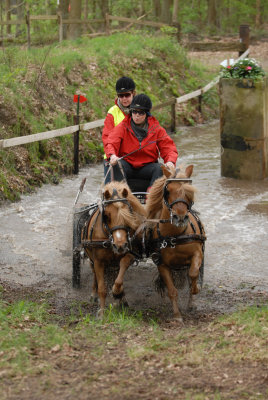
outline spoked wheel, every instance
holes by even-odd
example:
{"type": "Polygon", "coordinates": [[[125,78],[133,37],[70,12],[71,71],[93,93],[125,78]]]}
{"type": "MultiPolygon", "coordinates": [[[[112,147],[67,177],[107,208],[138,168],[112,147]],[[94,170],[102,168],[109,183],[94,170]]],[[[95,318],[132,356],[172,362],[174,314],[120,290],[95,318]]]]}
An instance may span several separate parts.
{"type": "Polygon", "coordinates": [[[81,262],[80,251],[79,246],[81,242],[80,235],[81,235],[81,231],[79,228],[79,221],[80,215],[78,214],[74,214],[73,221],[73,252],[72,265],[73,269],[72,280],[72,284],[74,288],[80,288],[80,283],[81,273],[80,268],[81,262]]]}

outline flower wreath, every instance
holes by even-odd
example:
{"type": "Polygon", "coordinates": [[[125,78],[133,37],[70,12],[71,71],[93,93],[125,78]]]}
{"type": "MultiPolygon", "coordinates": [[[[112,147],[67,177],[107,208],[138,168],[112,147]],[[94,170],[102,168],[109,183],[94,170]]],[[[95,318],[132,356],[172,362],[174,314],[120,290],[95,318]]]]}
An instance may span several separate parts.
{"type": "Polygon", "coordinates": [[[255,59],[251,58],[245,58],[235,62],[231,59],[229,64],[223,65],[224,63],[221,64],[221,68],[220,75],[223,78],[227,78],[240,79],[249,78],[255,80],[262,79],[265,75],[265,73],[261,66],[255,59]]]}

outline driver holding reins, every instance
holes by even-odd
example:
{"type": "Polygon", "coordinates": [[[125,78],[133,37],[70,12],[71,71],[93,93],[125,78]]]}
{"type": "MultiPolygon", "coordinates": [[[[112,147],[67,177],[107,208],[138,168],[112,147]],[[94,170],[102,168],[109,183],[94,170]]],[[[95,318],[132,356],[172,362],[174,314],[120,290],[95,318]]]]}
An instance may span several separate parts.
{"type": "Polygon", "coordinates": [[[115,87],[116,92],[117,96],[115,100],[115,104],[109,109],[106,117],[104,122],[104,126],[102,134],[102,138],[104,149],[104,170],[105,182],[108,183],[111,178],[108,172],[109,164],[107,161],[107,146],[109,134],[115,126],[117,126],[126,116],[130,110],[130,105],[136,93],[135,90],[135,83],[132,78],[124,76],[117,80],[115,87]]]}
{"type": "MultiPolygon", "coordinates": [[[[168,168],[174,168],[178,157],[177,147],[166,131],[159,123],[156,118],[151,115],[150,111],[152,107],[151,99],[146,94],[139,94],[134,97],[130,107],[130,112],[119,125],[116,126],[109,134],[108,141],[106,147],[106,153],[111,165],[114,166],[120,161],[127,181],[132,178],[139,179],[145,179],[150,182],[147,190],[150,188],[155,180],[163,175],[161,166],[158,162],[159,154],[168,168]]],[[[120,181],[124,178],[119,168],[114,168],[114,179],[120,181]]]]}

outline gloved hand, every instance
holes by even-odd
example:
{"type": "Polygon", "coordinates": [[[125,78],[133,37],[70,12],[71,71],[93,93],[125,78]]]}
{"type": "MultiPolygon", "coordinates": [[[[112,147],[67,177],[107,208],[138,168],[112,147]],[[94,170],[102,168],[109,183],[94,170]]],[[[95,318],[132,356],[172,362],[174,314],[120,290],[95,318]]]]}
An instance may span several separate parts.
{"type": "Polygon", "coordinates": [[[114,154],[112,155],[111,155],[110,159],[110,163],[112,166],[116,165],[119,159],[119,157],[118,157],[114,154]]]}
{"type": "Polygon", "coordinates": [[[175,167],[175,166],[172,162],[168,161],[165,165],[166,165],[166,167],[170,169],[174,169],[175,167]]]}

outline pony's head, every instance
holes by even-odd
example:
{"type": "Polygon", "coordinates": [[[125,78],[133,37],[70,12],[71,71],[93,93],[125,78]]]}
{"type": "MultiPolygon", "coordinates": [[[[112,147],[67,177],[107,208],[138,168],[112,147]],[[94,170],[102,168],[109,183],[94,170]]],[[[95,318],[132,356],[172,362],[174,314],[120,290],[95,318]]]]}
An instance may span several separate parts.
{"type": "Polygon", "coordinates": [[[194,194],[196,190],[191,184],[191,177],[193,170],[193,165],[189,165],[184,169],[177,169],[171,170],[162,165],[163,177],[159,178],[152,187],[146,207],[147,211],[147,216],[152,217],[151,218],[157,215],[159,217],[164,206],[168,209],[170,216],[171,222],[178,227],[186,227],[189,220],[188,214],[194,200],[194,194]]]}
{"type": "Polygon", "coordinates": [[[192,174],[193,170],[193,165],[190,165],[185,168],[185,171],[178,169],[171,172],[164,167],[163,173],[167,178],[163,189],[164,191],[163,195],[164,203],[169,210],[170,214],[171,223],[178,227],[186,227],[189,221],[189,217],[188,214],[191,209],[192,205],[194,201],[194,194],[195,190],[191,184],[193,182],[190,178],[192,174]]]}
{"type": "Polygon", "coordinates": [[[145,215],[145,211],[138,199],[134,196],[126,183],[113,181],[107,184],[103,189],[102,212],[102,220],[104,227],[107,232],[112,243],[113,251],[117,254],[124,254],[131,250],[131,233],[137,229],[144,219],[145,215]]]}

